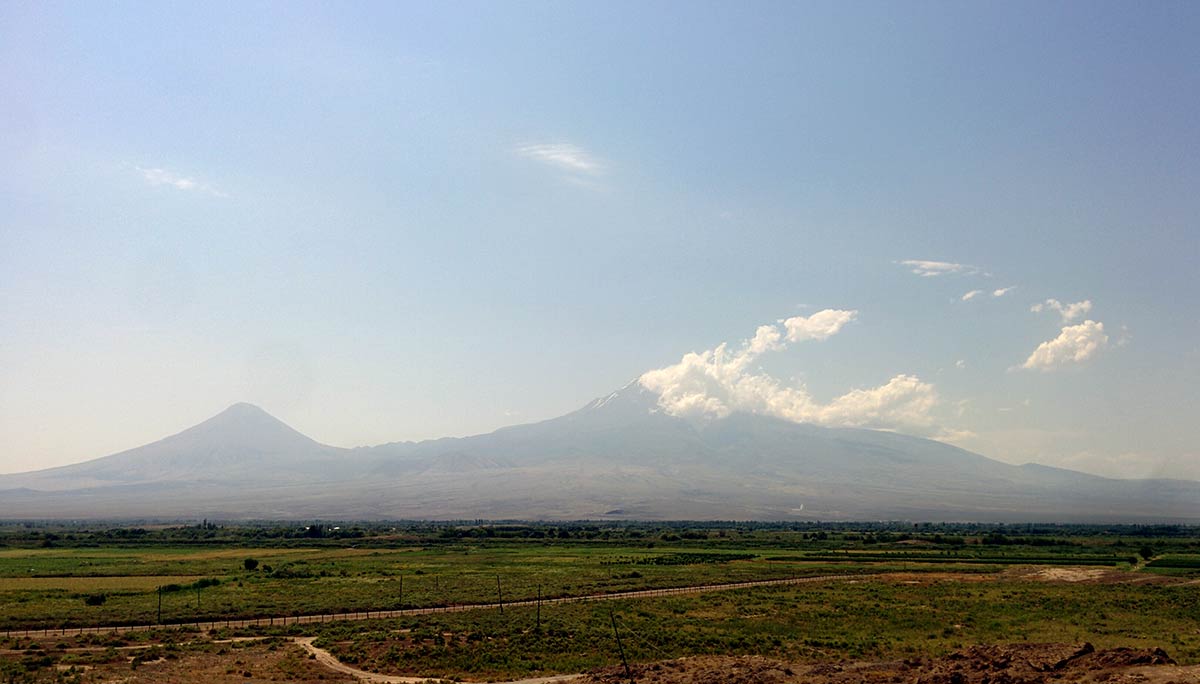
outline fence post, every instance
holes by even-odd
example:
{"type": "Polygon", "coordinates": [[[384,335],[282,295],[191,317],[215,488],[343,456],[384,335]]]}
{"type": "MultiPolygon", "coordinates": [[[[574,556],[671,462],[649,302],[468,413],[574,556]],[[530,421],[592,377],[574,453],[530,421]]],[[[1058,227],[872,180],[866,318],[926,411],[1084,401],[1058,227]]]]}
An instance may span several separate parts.
{"type": "Polygon", "coordinates": [[[610,605],[609,610],[611,623],[614,631],[614,635],[618,648],[621,660],[625,670],[625,672],[630,684],[635,684],[634,680],[625,656],[621,640],[620,639],[615,619],[615,615],[610,605]]]}

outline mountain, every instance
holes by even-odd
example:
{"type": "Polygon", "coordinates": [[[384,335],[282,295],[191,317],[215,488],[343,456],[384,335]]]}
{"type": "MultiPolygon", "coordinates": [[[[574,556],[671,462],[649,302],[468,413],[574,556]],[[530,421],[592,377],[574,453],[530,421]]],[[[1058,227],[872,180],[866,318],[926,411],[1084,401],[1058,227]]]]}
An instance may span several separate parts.
{"type": "Polygon", "coordinates": [[[673,417],[659,410],[656,395],[634,383],[562,417],[474,436],[344,449],[318,444],[253,405],[239,404],[188,430],[145,446],[76,465],[0,477],[0,518],[127,518],[131,517],[440,519],[501,518],[572,519],[592,518],[699,519],[874,519],[1109,522],[1200,521],[1200,483],[1174,480],[1115,480],[1039,465],[1012,466],[939,442],[882,431],[818,427],[749,413],[702,421],[673,417]]]}
{"type": "Polygon", "coordinates": [[[16,483],[21,487],[52,491],[73,490],[136,484],[205,482],[222,483],[231,480],[252,480],[265,476],[296,482],[309,481],[332,471],[346,450],[319,444],[254,405],[239,402],[211,418],[180,433],[150,444],[87,462],[18,475],[0,476],[0,486],[16,483]]]}

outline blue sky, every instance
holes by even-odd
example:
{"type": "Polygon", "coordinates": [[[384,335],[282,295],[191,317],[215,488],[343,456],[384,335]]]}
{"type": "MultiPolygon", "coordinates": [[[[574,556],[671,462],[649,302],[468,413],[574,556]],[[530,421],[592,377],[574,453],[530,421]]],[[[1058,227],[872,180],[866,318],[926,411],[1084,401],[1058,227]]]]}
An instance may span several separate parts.
{"type": "Polygon", "coordinates": [[[470,433],[561,415],[650,371],[680,402],[674,410],[759,410],[832,424],[864,425],[941,438],[1008,462],[1034,461],[1114,475],[1200,477],[1200,282],[1200,40],[1200,5],[1193,3],[92,3],[6,2],[0,13],[0,472],[64,464],[132,447],[189,426],[237,401],[252,401],[320,441],[345,446],[470,433]],[[764,323],[780,331],[780,343],[728,366],[764,323]],[[787,331],[836,319],[836,331],[786,340],[787,331]],[[724,344],[727,356],[689,365],[680,358],[724,344]]]}

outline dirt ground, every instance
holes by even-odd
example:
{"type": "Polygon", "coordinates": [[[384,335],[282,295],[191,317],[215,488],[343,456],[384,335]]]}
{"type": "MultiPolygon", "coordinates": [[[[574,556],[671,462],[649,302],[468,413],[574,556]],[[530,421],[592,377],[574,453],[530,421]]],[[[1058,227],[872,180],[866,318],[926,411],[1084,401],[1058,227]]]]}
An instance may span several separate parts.
{"type": "MultiPolygon", "coordinates": [[[[1052,682],[1065,684],[1088,683],[1200,684],[1200,666],[1179,667],[1160,649],[1113,649],[1097,652],[1090,644],[1024,644],[973,647],[936,659],[922,658],[882,663],[849,662],[812,665],[799,665],[758,657],[705,656],[632,666],[633,679],[640,684],[816,684],[901,683],[908,684],[1039,684],[1052,682]]],[[[580,684],[623,684],[629,680],[622,667],[599,669],[576,681],[580,684]]]]}
{"type": "Polygon", "coordinates": [[[298,645],[292,643],[278,644],[273,650],[267,643],[251,645],[224,652],[199,653],[188,652],[177,658],[141,662],[134,668],[131,657],[120,662],[100,664],[77,670],[80,684],[230,684],[234,682],[245,684],[264,684],[268,682],[293,682],[305,684],[346,684],[359,681],[354,677],[334,671],[315,661],[298,645]]]}
{"type": "Polygon", "coordinates": [[[1189,579],[1146,573],[1138,573],[1119,570],[1113,568],[1059,567],[1045,567],[1017,566],[1006,570],[998,575],[1002,579],[1016,579],[1032,581],[1062,582],[1092,584],[1182,584],[1189,583],[1189,579]]]}
{"type": "MultiPolygon", "coordinates": [[[[1199,583],[1192,579],[1145,573],[1129,572],[1107,567],[1060,567],[1014,566],[997,573],[927,572],[893,572],[879,575],[879,579],[904,584],[926,584],[948,581],[971,583],[1017,580],[1024,581],[1080,583],[1087,584],[1144,584],[1171,585],[1199,583]]],[[[853,583],[854,579],[846,582],[853,583]]]]}
{"type": "MultiPolygon", "coordinates": [[[[631,665],[633,680],[639,684],[1066,684],[1200,684],[1200,666],[1179,666],[1161,649],[1111,649],[1099,651],[1085,644],[1026,644],[975,646],[938,658],[918,658],[887,662],[790,663],[756,656],[702,656],[631,665]]],[[[301,644],[257,642],[230,648],[202,652],[186,651],[174,656],[135,663],[132,656],[67,671],[59,665],[60,673],[81,684],[210,684],[283,682],[341,684],[402,680],[366,673],[310,656],[301,644]]],[[[629,681],[623,667],[597,669],[573,680],[576,684],[625,684],[629,681]]]]}

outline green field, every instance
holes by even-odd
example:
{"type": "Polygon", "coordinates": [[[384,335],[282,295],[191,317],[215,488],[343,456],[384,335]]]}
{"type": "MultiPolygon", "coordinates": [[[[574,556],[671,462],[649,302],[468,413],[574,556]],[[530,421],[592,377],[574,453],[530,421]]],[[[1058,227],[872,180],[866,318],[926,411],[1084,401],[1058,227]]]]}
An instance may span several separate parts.
{"type": "Polygon", "coordinates": [[[169,651],[218,647],[178,643],[222,637],[307,635],[348,663],[379,672],[479,679],[580,671],[617,662],[613,621],[631,660],[646,661],[698,654],[759,654],[795,661],[893,658],[940,654],[969,644],[1028,641],[1090,641],[1099,646],[1163,646],[1181,663],[1200,663],[1200,591],[1200,529],[1173,527],[988,526],[899,524],[789,525],[723,523],[619,524],[312,524],[299,527],[205,524],[146,528],[0,524],[0,646],[17,650],[0,664],[33,677],[52,676],[54,663],[123,662],[119,651],[69,653],[69,644],[108,648],[133,643],[161,643],[169,651]],[[491,603],[501,597],[509,606],[390,619],[197,631],[190,622],[491,603]],[[814,575],[843,575],[841,581],[587,603],[545,604],[540,611],[512,601],[814,575]],[[161,628],[147,633],[69,635],[73,627],[157,624],[161,597],[161,628]],[[20,632],[40,628],[61,629],[49,651],[20,632]]]}
{"type": "Polygon", "coordinates": [[[242,550],[235,556],[214,556],[209,550],[152,549],[107,550],[105,554],[67,549],[52,555],[38,550],[32,558],[13,554],[0,559],[0,596],[5,608],[0,616],[0,631],[20,628],[155,623],[158,609],[157,585],[182,585],[180,572],[190,573],[183,578],[209,577],[220,583],[197,591],[182,588],[163,594],[163,622],[173,622],[374,610],[528,599],[540,593],[546,598],[755,579],[781,578],[848,570],[825,562],[771,561],[732,552],[712,553],[696,561],[695,552],[580,545],[564,546],[510,544],[381,550],[345,549],[242,550]],[[103,605],[85,606],[86,595],[105,593],[103,605]],[[86,558],[85,576],[70,575],[72,565],[86,558]],[[261,564],[255,571],[244,570],[243,559],[252,557],[261,564]],[[13,576],[21,566],[36,568],[26,576],[13,576]]]}
{"type": "Polygon", "coordinates": [[[1200,663],[1200,636],[1195,627],[1200,612],[1200,593],[1188,586],[1073,585],[1024,582],[966,582],[944,579],[928,583],[910,584],[877,580],[763,588],[645,600],[553,606],[542,610],[542,630],[537,631],[533,608],[426,616],[416,619],[327,624],[303,628],[342,660],[374,672],[455,678],[512,677],[537,672],[577,672],[618,662],[609,611],[613,609],[628,657],[641,662],[698,654],[759,654],[796,662],[841,659],[894,659],[917,655],[938,655],[972,643],[1090,641],[1099,648],[1121,646],[1163,646],[1180,662],[1200,663]]]}
{"type": "Polygon", "coordinates": [[[0,524],[0,630],[157,623],[161,588],[161,622],[168,623],[437,606],[524,599],[609,593],[620,591],[823,574],[851,574],[896,571],[997,573],[1014,566],[1083,566],[1182,576],[1200,573],[1200,542],[1188,528],[1011,527],[902,525],[630,524],[499,525],[461,524],[254,526],[219,526],[208,524],[138,528],[0,524]]]}

